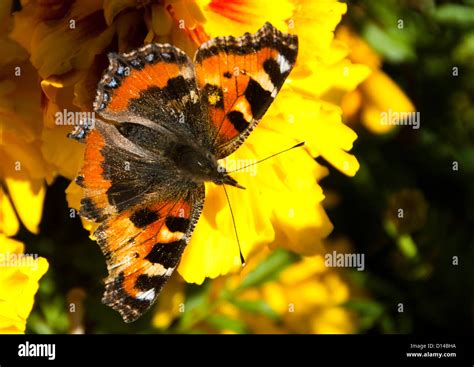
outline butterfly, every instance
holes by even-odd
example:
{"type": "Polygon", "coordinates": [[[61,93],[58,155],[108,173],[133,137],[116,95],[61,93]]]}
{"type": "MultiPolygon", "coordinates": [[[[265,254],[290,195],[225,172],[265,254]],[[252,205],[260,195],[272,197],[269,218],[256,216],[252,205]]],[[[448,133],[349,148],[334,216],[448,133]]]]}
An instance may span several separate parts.
{"type": "Polygon", "coordinates": [[[105,281],[105,291],[102,301],[120,313],[125,322],[133,322],[151,307],[168,279],[176,268],[201,214],[205,198],[204,182],[241,187],[218,162],[238,149],[258,123],[276,96],[296,62],[298,47],[298,36],[283,33],[267,23],[254,34],[246,33],[240,37],[218,37],[205,42],[198,48],[193,61],[181,50],[169,44],[150,44],[125,54],[109,53],[109,66],[99,82],[93,108],[100,117],[75,129],[69,136],[85,144],[84,164],[75,181],[83,190],[80,215],[99,224],[93,235],[105,256],[109,275],[105,281]]]}

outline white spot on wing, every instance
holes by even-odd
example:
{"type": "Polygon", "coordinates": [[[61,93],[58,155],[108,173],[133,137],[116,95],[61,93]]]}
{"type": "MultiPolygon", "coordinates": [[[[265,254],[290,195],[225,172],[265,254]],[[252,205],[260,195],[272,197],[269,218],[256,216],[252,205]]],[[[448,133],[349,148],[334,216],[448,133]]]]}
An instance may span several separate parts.
{"type": "Polygon", "coordinates": [[[145,275],[152,276],[161,276],[165,274],[166,272],[166,268],[162,267],[164,266],[158,263],[155,263],[147,269],[144,273],[145,275]]]}
{"type": "Polygon", "coordinates": [[[136,296],[136,297],[138,300],[153,301],[155,297],[155,290],[153,289],[151,289],[146,291],[138,293],[136,296]]]}
{"type": "Polygon", "coordinates": [[[280,68],[280,73],[282,74],[286,72],[291,69],[291,66],[288,61],[283,55],[279,54],[276,60],[280,68]]]}
{"type": "Polygon", "coordinates": [[[193,103],[197,103],[199,99],[199,98],[196,92],[194,91],[196,90],[191,90],[190,94],[191,98],[191,100],[193,103]]]}

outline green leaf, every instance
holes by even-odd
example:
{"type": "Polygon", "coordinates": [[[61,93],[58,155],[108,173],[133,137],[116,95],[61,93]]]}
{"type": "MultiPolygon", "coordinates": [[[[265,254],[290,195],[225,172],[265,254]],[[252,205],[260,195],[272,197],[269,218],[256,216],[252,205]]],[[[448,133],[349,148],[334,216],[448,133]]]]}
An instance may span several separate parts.
{"type": "Polygon", "coordinates": [[[413,259],[417,258],[418,252],[417,247],[413,239],[410,235],[406,234],[402,235],[400,235],[397,240],[397,244],[400,250],[406,258],[413,259]]]}
{"type": "Polygon", "coordinates": [[[210,288],[209,283],[205,283],[199,290],[188,293],[185,303],[185,311],[179,321],[179,326],[178,330],[181,332],[188,331],[198,322],[206,317],[210,306],[209,301],[208,293],[210,288]]]}
{"type": "Polygon", "coordinates": [[[279,249],[274,251],[243,279],[241,283],[236,290],[241,290],[250,287],[254,287],[260,285],[276,278],[279,273],[298,259],[298,255],[282,249],[279,249]]]}
{"type": "Polygon", "coordinates": [[[374,301],[366,299],[360,299],[354,298],[343,305],[355,311],[369,316],[376,317],[380,316],[383,312],[383,307],[378,303],[374,301]]]}
{"type": "Polygon", "coordinates": [[[221,315],[210,315],[206,320],[207,322],[218,330],[231,331],[241,334],[242,333],[248,333],[247,326],[242,320],[240,320],[221,315]]]}
{"type": "Polygon", "coordinates": [[[374,23],[370,22],[365,27],[362,33],[363,36],[378,53],[382,54],[384,58],[392,62],[397,63],[416,59],[416,55],[408,37],[404,35],[409,33],[403,31],[405,30],[398,29],[395,24],[392,32],[381,28],[374,23]]]}
{"type": "Polygon", "coordinates": [[[36,313],[32,313],[29,318],[28,316],[27,323],[27,334],[33,333],[40,334],[54,334],[54,330],[36,313]]]}
{"type": "Polygon", "coordinates": [[[384,334],[390,334],[395,333],[396,329],[395,328],[394,322],[390,317],[386,316],[384,317],[382,317],[380,321],[380,326],[383,331],[384,334]]]}
{"type": "Polygon", "coordinates": [[[445,24],[450,24],[462,26],[467,26],[474,25],[474,7],[457,4],[443,4],[435,9],[432,13],[433,18],[439,22],[445,24]]]}
{"type": "Polygon", "coordinates": [[[44,315],[45,322],[57,333],[63,333],[67,331],[68,321],[67,314],[65,310],[66,306],[62,298],[58,296],[50,300],[50,302],[42,304],[41,308],[44,315]]]}
{"type": "Polygon", "coordinates": [[[474,31],[465,35],[456,47],[453,52],[453,56],[456,61],[467,64],[470,62],[474,62],[474,31]]]}
{"type": "Polygon", "coordinates": [[[371,328],[382,316],[384,314],[384,310],[383,306],[376,302],[370,300],[362,299],[353,299],[344,304],[344,306],[354,311],[358,314],[359,318],[359,323],[361,331],[371,328]]]}
{"type": "Polygon", "coordinates": [[[463,149],[459,149],[457,156],[459,157],[460,166],[463,171],[471,173],[474,173],[474,147],[470,146],[465,147],[461,148],[463,149]]]}
{"type": "Polygon", "coordinates": [[[263,315],[274,320],[279,320],[279,315],[272,309],[268,303],[263,300],[250,301],[246,300],[232,300],[231,302],[237,307],[241,310],[254,314],[258,314],[263,315]]]}

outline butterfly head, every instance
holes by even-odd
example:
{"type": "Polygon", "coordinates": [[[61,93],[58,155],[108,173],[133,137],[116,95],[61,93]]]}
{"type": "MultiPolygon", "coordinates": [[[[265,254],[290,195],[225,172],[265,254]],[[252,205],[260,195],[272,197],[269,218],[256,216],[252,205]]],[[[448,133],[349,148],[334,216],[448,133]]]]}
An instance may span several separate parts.
{"type": "Polygon", "coordinates": [[[168,152],[169,156],[174,162],[176,166],[180,169],[182,173],[197,183],[201,183],[207,181],[220,185],[224,185],[224,184],[244,189],[235,179],[231,177],[224,167],[220,166],[215,156],[210,152],[192,145],[179,143],[173,146],[173,148],[168,152]]]}
{"type": "Polygon", "coordinates": [[[224,184],[236,187],[241,189],[245,189],[245,187],[241,185],[232,177],[224,170],[224,173],[221,175],[217,181],[215,181],[213,182],[220,185],[224,185],[224,184]]]}

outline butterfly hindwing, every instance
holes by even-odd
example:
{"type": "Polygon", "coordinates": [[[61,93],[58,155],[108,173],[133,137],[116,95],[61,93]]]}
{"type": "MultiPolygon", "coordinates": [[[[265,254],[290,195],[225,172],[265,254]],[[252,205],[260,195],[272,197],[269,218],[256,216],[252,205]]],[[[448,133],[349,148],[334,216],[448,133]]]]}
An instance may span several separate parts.
{"type": "Polygon", "coordinates": [[[126,322],[136,321],[153,303],[164,285],[178,264],[182,253],[191,236],[193,230],[200,215],[204,201],[204,185],[189,192],[182,197],[164,202],[157,202],[150,205],[141,205],[131,208],[101,224],[94,234],[106,258],[109,275],[106,280],[106,289],[103,298],[103,302],[118,311],[126,322]]]}
{"type": "Polygon", "coordinates": [[[236,150],[250,133],[262,117],[276,96],[293,67],[296,60],[298,43],[295,35],[285,34],[277,30],[271,24],[267,23],[254,35],[247,33],[240,37],[219,37],[211,40],[200,46],[195,56],[195,63],[197,83],[201,93],[201,101],[207,108],[208,117],[216,132],[213,139],[216,156],[221,159],[236,150]]]}

